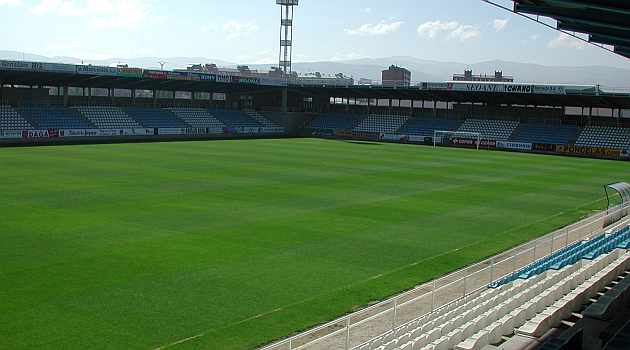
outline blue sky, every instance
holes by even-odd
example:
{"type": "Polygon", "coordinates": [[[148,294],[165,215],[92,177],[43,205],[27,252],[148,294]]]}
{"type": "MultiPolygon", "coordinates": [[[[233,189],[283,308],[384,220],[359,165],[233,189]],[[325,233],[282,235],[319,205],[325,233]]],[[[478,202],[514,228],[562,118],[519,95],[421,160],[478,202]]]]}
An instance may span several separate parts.
{"type": "MultiPolygon", "coordinates": [[[[272,0],[0,0],[0,50],[12,50],[54,56],[70,56],[88,59],[152,56],[161,57],[201,56],[239,63],[271,63],[277,61],[280,10],[272,0]]],[[[294,57],[296,61],[337,60],[369,57],[412,56],[424,59],[470,63],[494,59],[555,65],[605,65],[630,68],[629,60],[561,35],[557,32],[490,6],[479,0],[348,0],[344,1],[322,0],[302,0],[296,12],[294,57]]]]}

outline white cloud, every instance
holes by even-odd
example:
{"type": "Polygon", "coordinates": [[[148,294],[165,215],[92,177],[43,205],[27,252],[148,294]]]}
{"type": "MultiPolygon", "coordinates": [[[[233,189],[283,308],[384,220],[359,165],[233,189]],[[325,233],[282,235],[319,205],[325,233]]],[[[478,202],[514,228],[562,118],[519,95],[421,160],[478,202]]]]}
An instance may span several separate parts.
{"type": "Polygon", "coordinates": [[[365,8],[364,11],[366,13],[370,13],[372,12],[372,8],[368,7],[369,8],[365,8]]]}
{"type": "Polygon", "coordinates": [[[15,7],[23,5],[21,0],[0,0],[0,6],[8,6],[15,7]]]}
{"type": "Polygon", "coordinates": [[[493,26],[496,31],[501,31],[506,28],[507,25],[509,21],[508,19],[495,19],[493,22],[493,26]]]}
{"type": "Polygon", "coordinates": [[[564,33],[560,33],[556,38],[552,40],[548,43],[548,47],[553,49],[560,48],[567,48],[582,49],[586,47],[587,43],[584,42],[564,33]]]}
{"type": "Polygon", "coordinates": [[[539,35],[535,34],[532,35],[528,38],[533,41],[537,41],[539,37],[539,35]]]}
{"type": "Polygon", "coordinates": [[[345,32],[350,35],[371,36],[383,35],[398,31],[404,23],[403,21],[389,22],[382,21],[376,24],[364,24],[356,28],[352,29],[345,29],[345,32]]]}
{"type": "Polygon", "coordinates": [[[481,33],[476,26],[470,25],[464,25],[454,21],[447,22],[437,20],[439,21],[432,21],[426,22],[420,25],[417,30],[419,36],[433,39],[443,34],[448,33],[447,37],[453,39],[458,39],[461,41],[465,41],[477,38],[481,36],[481,33]]]}
{"type": "Polygon", "coordinates": [[[222,29],[227,35],[228,39],[233,39],[252,33],[258,32],[261,28],[253,22],[241,22],[233,20],[234,21],[229,21],[224,24],[222,29]]]}
{"type": "Polygon", "coordinates": [[[90,25],[100,28],[128,28],[135,27],[145,22],[150,19],[148,5],[146,0],[87,0],[83,1],[73,0],[41,0],[31,8],[31,12],[40,15],[47,15],[49,14],[66,17],[81,17],[89,20],[90,25]]]}
{"type": "Polygon", "coordinates": [[[467,41],[473,39],[479,38],[481,36],[481,32],[474,26],[470,25],[461,25],[450,33],[449,36],[451,38],[458,39],[461,41],[467,41]]]}

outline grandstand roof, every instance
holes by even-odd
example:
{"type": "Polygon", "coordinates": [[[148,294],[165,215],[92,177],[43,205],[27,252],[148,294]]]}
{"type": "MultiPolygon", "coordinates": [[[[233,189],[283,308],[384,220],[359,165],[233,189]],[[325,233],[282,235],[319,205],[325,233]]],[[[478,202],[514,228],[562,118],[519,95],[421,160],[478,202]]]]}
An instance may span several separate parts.
{"type": "MultiPolygon", "coordinates": [[[[601,107],[630,109],[630,93],[611,93],[598,91],[570,92],[556,95],[532,93],[528,94],[479,91],[462,91],[416,87],[396,88],[365,86],[332,87],[306,86],[292,86],[288,89],[292,95],[308,97],[318,96],[323,98],[334,97],[415,100],[427,100],[457,102],[469,102],[495,104],[569,106],[601,107]]],[[[88,75],[45,72],[0,71],[0,82],[7,84],[34,86],[60,86],[129,89],[219,92],[243,94],[263,94],[268,93],[279,94],[282,87],[276,86],[225,83],[210,81],[159,80],[153,79],[114,76],[88,75]]]]}
{"type": "Polygon", "coordinates": [[[32,86],[60,86],[83,87],[124,89],[181,91],[228,92],[249,92],[253,90],[270,89],[278,89],[278,87],[254,85],[225,83],[212,81],[170,80],[163,80],[114,76],[98,75],[90,75],[44,72],[4,71],[0,71],[0,81],[4,84],[8,84],[32,86]]]}
{"type": "Polygon", "coordinates": [[[514,12],[549,17],[556,20],[558,29],[571,32],[578,32],[588,34],[590,42],[614,46],[614,53],[630,58],[630,2],[615,0],[514,0],[514,12]]]}
{"type": "Polygon", "coordinates": [[[338,97],[392,99],[461,102],[486,103],[492,105],[504,104],[519,105],[558,106],[576,106],[630,109],[630,95],[626,94],[601,93],[597,94],[577,94],[557,95],[535,94],[515,94],[477,91],[479,92],[444,90],[432,90],[413,88],[391,88],[360,86],[352,87],[331,87],[327,88],[307,87],[295,89],[294,92],[308,96],[320,96],[325,95],[338,97]]]}

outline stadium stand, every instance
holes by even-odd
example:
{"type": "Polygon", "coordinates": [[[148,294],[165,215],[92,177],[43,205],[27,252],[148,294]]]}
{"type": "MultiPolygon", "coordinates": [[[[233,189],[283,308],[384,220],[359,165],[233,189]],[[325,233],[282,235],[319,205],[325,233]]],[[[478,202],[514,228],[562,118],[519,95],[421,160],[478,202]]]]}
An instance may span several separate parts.
{"type": "Polygon", "coordinates": [[[211,110],[210,112],[214,117],[222,122],[227,126],[236,128],[243,127],[261,127],[261,125],[255,120],[240,111],[236,111],[222,110],[219,109],[215,110],[211,110]]]}
{"type": "Polygon", "coordinates": [[[603,147],[619,149],[630,149],[630,129],[628,128],[607,127],[597,126],[589,126],[584,129],[577,140],[576,145],[581,146],[603,147]]]}
{"type": "Polygon", "coordinates": [[[215,118],[208,110],[199,108],[170,108],[169,110],[182,120],[186,122],[189,125],[194,128],[202,128],[221,129],[227,126],[222,122],[215,118]]]}
{"type": "Polygon", "coordinates": [[[366,117],[357,115],[331,113],[329,114],[323,114],[316,117],[311,121],[311,128],[321,130],[351,130],[355,128],[366,117]]]}
{"type": "Polygon", "coordinates": [[[190,126],[181,120],[174,114],[168,110],[155,108],[146,108],[130,107],[123,110],[128,116],[138,122],[142,126],[148,128],[186,128],[190,126]]]}
{"type": "Polygon", "coordinates": [[[129,117],[122,109],[114,107],[86,106],[79,107],[75,107],[75,109],[92,122],[96,127],[104,129],[113,128],[138,128],[142,126],[139,123],[129,117]]]}
{"type": "Polygon", "coordinates": [[[18,108],[18,112],[35,127],[45,129],[49,128],[66,129],[91,129],[95,127],[89,120],[84,117],[76,110],[68,108],[50,106],[48,107],[34,106],[18,108]]]}
{"type": "Polygon", "coordinates": [[[10,106],[4,105],[0,105],[0,130],[14,130],[33,129],[33,126],[26,120],[14,109],[10,106]]]}
{"type": "Polygon", "coordinates": [[[520,124],[514,131],[509,140],[513,142],[533,143],[552,144],[573,144],[576,142],[579,132],[579,128],[575,126],[570,125],[554,126],[550,126],[542,124],[520,124]]]}
{"type": "MultiPolygon", "coordinates": [[[[629,228],[627,227],[612,234],[602,235],[592,240],[575,244],[560,252],[567,258],[567,263],[557,270],[550,269],[542,270],[526,279],[515,279],[496,287],[482,290],[479,295],[466,297],[446,305],[429,314],[400,326],[354,348],[356,350],[480,350],[492,345],[508,342],[520,336],[533,337],[540,337],[576,312],[583,309],[583,305],[591,303],[601,290],[620,276],[625,276],[630,265],[630,254],[627,250],[630,236],[629,228]]],[[[547,260],[542,264],[551,262],[547,260]]]]}
{"type": "Polygon", "coordinates": [[[518,126],[520,122],[509,120],[497,120],[475,119],[467,119],[457,131],[464,132],[471,132],[480,133],[483,138],[491,139],[499,141],[507,141],[518,126]]]}
{"type": "Polygon", "coordinates": [[[387,115],[370,115],[361,121],[354,129],[355,131],[364,132],[394,133],[404,125],[410,117],[405,116],[387,115]]]}
{"type": "Polygon", "coordinates": [[[548,337],[544,339],[543,343],[537,348],[541,350],[565,350],[588,349],[601,349],[605,346],[606,350],[626,350],[630,348],[630,326],[627,316],[630,311],[630,273],[626,272],[608,288],[603,289],[604,294],[599,296],[596,302],[587,307],[581,314],[582,318],[575,318],[576,322],[566,322],[548,337]]]}
{"type": "Polygon", "coordinates": [[[455,131],[461,126],[461,122],[455,120],[439,119],[410,118],[405,125],[404,125],[399,129],[399,133],[405,135],[415,135],[429,137],[433,137],[436,130],[441,131],[455,131]]]}

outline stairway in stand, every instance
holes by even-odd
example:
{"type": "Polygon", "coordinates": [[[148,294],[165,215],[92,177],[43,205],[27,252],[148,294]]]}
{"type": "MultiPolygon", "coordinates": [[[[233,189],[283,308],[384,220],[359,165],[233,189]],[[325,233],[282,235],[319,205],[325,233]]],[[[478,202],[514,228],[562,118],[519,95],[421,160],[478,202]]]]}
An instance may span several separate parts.
{"type": "Polygon", "coordinates": [[[272,122],[259,113],[254,110],[243,110],[243,114],[244,112],[245,114],[259,123],[264,127],[277,127],[277,125],[272,122]]]}

